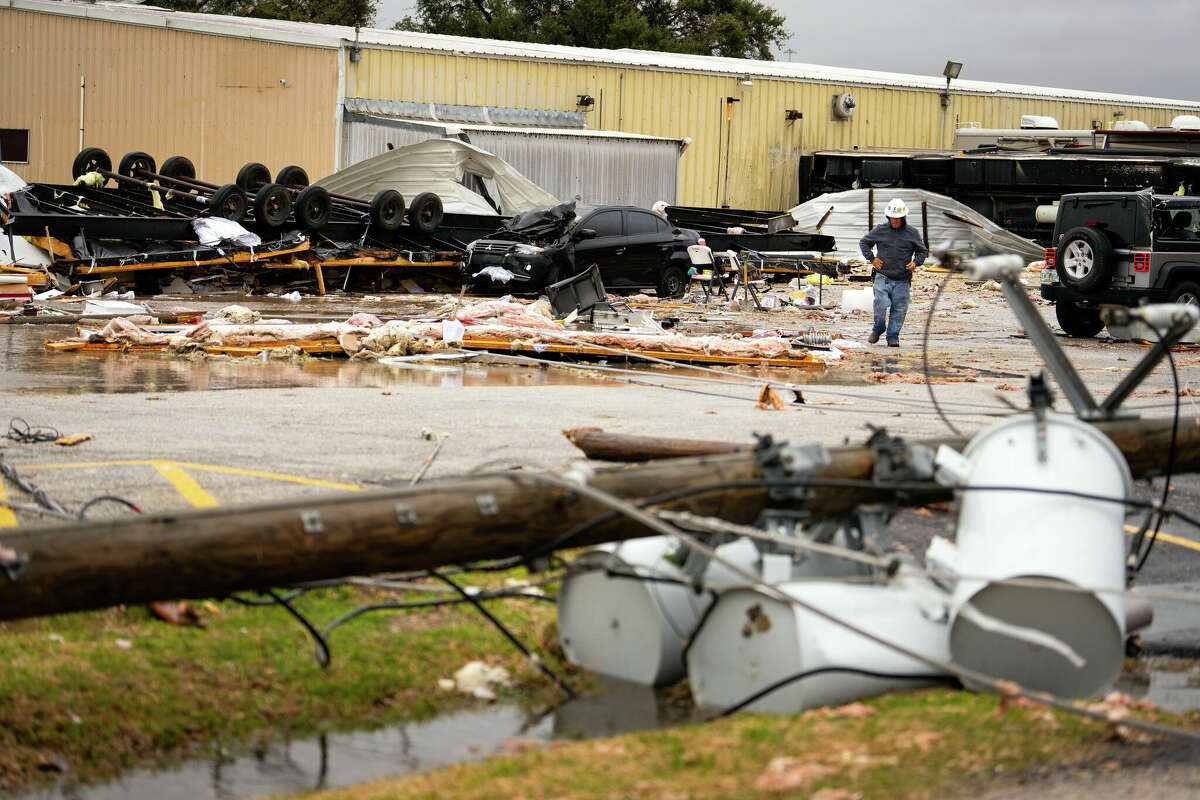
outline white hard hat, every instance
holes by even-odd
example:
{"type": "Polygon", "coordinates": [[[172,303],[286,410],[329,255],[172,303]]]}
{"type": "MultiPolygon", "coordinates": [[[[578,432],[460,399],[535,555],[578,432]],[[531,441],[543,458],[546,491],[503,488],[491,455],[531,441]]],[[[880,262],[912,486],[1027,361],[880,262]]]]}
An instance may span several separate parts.
{"type": "Polygon", "coordinates": [[[898,198],[894,198],[888,204],[885,210],[885,216],[892,218],[905,218],[908,214],[908,210],[906,205],[902,199],[898,198]]]}

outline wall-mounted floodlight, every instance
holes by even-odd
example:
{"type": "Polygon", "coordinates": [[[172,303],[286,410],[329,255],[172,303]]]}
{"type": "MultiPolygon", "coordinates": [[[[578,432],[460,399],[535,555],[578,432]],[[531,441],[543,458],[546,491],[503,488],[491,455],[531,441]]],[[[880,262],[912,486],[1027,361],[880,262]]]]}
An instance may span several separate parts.
{"type": "Polygon", "coordinates": [[[584,108],[590,108],[595,102],[594,98],[590,94],[585,93],[577,95],[577,106],[584,108]]]}
{"type": "Polygon", "coordinates": [[[750,76],[748,75],[742,75],[739,80],[739,84],[745,87],[749,87],[753,86],[753,82],[750,76]]]}
{"type": "Polygon", "coordinates": [[[951,80],[959,77],[963,64],[952,60],[948,60],[943,70],[943,74],[946,78],[946,89],[940,94],[941,106],[946,107],[950,106],[950,94],[949,92],[951,80]]]}
{"type": "Polygon", "coordinates": [[[798,120],[803,118],[803,113],[797,109],[785,109],[785,120],[790,121],[798,120]]]}

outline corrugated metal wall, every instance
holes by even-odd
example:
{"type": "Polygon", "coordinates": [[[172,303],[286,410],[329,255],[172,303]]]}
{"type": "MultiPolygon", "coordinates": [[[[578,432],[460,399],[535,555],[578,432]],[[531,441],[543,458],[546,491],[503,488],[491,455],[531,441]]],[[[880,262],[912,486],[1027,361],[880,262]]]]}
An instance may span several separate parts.
{"type": "Polygon", "coordinates": [[[9,165],[27,180],[69,182],[71,163],[79,149],[81,75],[84,80],[84,145],[107,149],[115,165],[125,152],[146,151],[160,162],[179,153],[194,160],[199,177],[218,183],[231,182],[242,163],[260,160],[274,171],[288,164],[300,164],[316,176],[332,171],[336,149],[336,107],[339,51],[271,43],[0,8],[0,99],[0,127],[30,130],[30,163],[9,165]]]}
{"type": "MultiPolygon", "coordinates": [[[[578,195],[585,204],[630,204],[648,207],[658,200],[674,203],[677,197],[678,145],[670,140],[644,140],[562,134],[468,130],[467,134],[471,143],[502,158],[531,180],[558,198],[568,200],[578,195]]],[[[388,142],[398,147],[442,136],[440,129],[349,114],[343,128],[344,167],[385,152],[388,142]]]]}
{"type": "Polygon", "coordinates": [[[1178,111],[1041,99],[954,94],[944,120],[938,92],[758,79],[745,88],[736,78],[588,64],[556,64],[510,59],[429,54],[369,48],[357,65],[348,65],[346,95],[379,99],[575,110],[577,95],[587,93],[597,99],[589,114],[590,127],[693,140],[681,159],[678,203],[776,209],[792,207],[798,199],[797,176],[801,152],[815,149],[885,147],[948,148],[956,123],[978,122],[984,127],[1017,127],[1023,113],[1054,116],[1063,128],[1091,128],[1093,120],[1111,124],[1114,111],[1124,111],[1124,119],[1141,119],[1151,126],[1168,124],[1178,111]],[[853,92],[858,105],[855,115],[845,122],[831,119],[831,97],[845,91],[853,92]],[[802,112],[803,119],[788,122],[784,115],[789,108],[802,112]],[[734,97],[732,120],[726,122],[726,97],[734,97]]]}

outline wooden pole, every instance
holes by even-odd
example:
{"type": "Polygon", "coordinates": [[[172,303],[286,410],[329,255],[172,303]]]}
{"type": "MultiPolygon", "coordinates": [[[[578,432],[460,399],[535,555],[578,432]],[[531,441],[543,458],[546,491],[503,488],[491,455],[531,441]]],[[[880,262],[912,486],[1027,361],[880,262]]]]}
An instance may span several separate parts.
{"type": "MultiPolygon", "coordinates": [[[[6,530],[0,534],[0,560],[11,564],[13,553],[28,559],[24,571],[11,579],[0,570],[0,621],[166,599],[218,597],[237,591],[394,570],[415,569],[530,553],[553,543],[563,532],[606,512],[600,505],[539,481],[536,473],[516,471],[432,482],[414,488],[291,500],[267,505],[185,511],[66,526],[6,530]]],[[[750,524],[766,505],[765,487],[736,485],[762,479],[752,455],[737,453],[695,458],[674,458],[646,465],[598,470],[590,485],[630,501],[668,492],[710,488],[660,506],[750,524]]],[[[1170,437],[1169,420],[1106,423],[1100,426],[1125,454],[1135,478],[1161,471],[1170,437]]],[[[893,496],[891,491],[872,487],[847,489],[812,486],[803,506],[817,515],[834,515],[893,496]]],[[[830,449],[830,462],[813,477],[868,480],[874,469],[874,452],[865,446],[830,449]]],[[[645,536],[648,530],[620,516],[570,541],[578,546],[645,536]]],[[[1200,471],[1200,421],[1193,418],[1181,422],[1176,467],[1178,472],[1200,471]]],[[[921,503],[948,498],[951,492],[931,485],[936,491],[920,496],[921,503]]],[[[964,440],[943,440],[961,449],[964,440]]]]}

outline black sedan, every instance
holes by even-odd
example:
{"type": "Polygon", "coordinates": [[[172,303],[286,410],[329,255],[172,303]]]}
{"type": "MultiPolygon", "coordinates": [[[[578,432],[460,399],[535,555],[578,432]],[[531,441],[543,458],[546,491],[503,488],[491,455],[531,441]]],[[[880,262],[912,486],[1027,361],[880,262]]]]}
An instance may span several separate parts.
{"type": "Polygon", "coordinates": [[[548,285],[597,265],[606,288],[616,291],[655,289],[659,296],[680,297],[685,292],[690,264],[687,248],[700,240],[697,232],[675,227],[663,217],[648,210],[631,206],[578,207],[572,202],[548,208],[540,208],[514,217],[501,232],[470,244],[464,264],[464,280],[476,291],[498,290],[514,293],[538,293],[548,285]]]}

